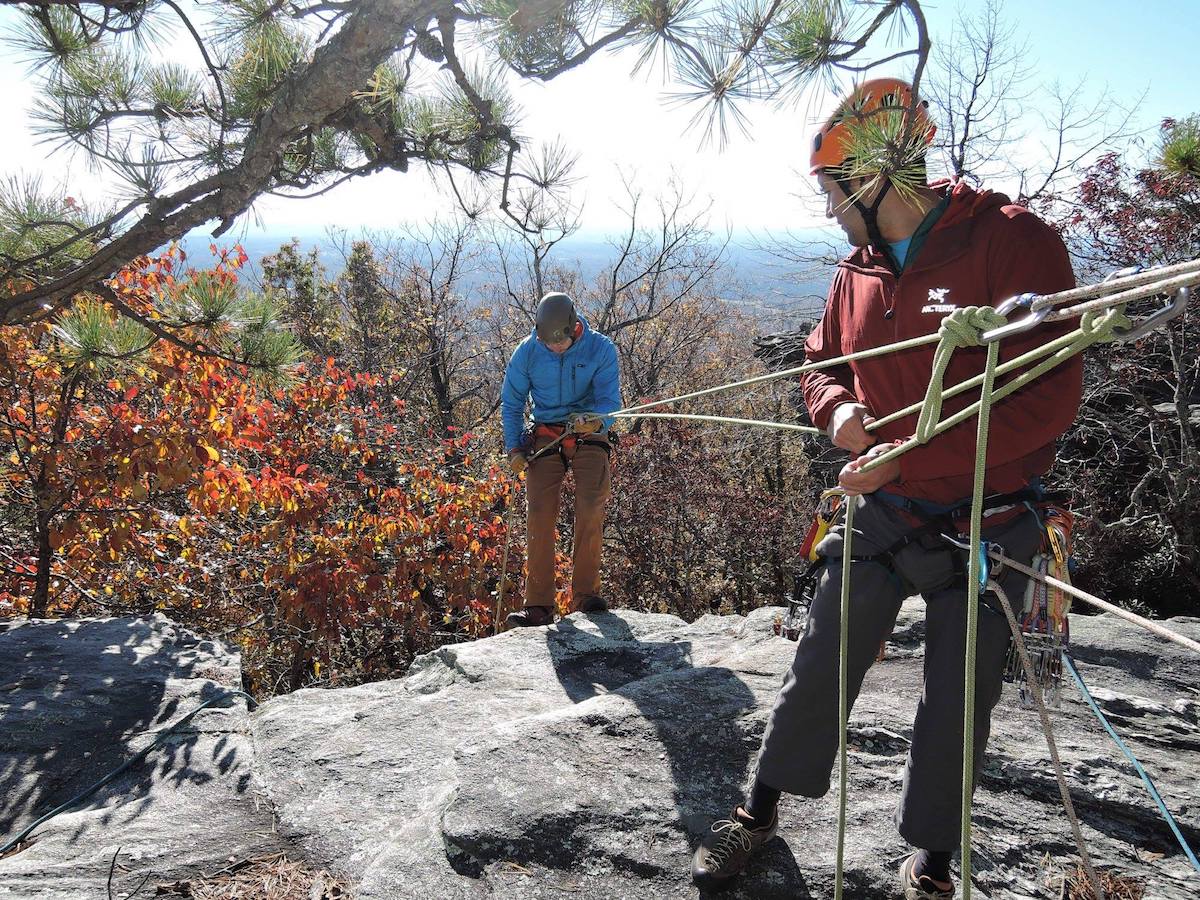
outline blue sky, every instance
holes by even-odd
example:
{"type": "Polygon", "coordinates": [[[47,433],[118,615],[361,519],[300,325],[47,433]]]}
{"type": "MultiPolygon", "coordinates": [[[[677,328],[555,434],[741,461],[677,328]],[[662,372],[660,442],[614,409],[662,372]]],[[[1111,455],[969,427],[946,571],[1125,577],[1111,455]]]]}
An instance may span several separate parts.
{"type": "MultiPolygon", "coordinates": [[[[526,132],[544,140],[560,139],[579,153],[581,181],[575,193],[586,232],[607,232],[621,223],[622,172],[652,196],[674,173],[712,209],[712,225],[739,231],[810,226],[820,217],[798,197],[807,191],[805,159],[817,121],[828,108],[828,98],[814,93],[783,110],[765,104],[750,108],[751,137],[736,135],[724,152],[698,146],[696,134],[684,132],[691,110],[665,107],[658,82],[628,78],[629,60],[609,57],[592,61],[548,85],[524,85],[517,96],[526,113],[526,132]]],[[[1140,0],[1136,3],[1091,0],[1005,0],[1004,15],[1028,38],[1035,81],[1073,83],[1086,76],[1090,90],[1108,89],[1126,101],[1148,91],[1137,120],[1150,129],[1163,117],[1200,111],[1195,53],[1200,33],[1200,0],[1140,0]]],[[[426,218],[449,204],[422,176],[385,173],[341,188],[318,200],[294,201],[267,199],[255,206],[262,225],[247,217],[245,228],[276,233],[315,233],[327,226],[387,228],[426,218]]],[[[0,174],[38,170],[78,195],[103,197],[104,189],[79,161],[70,162],[61,154],[49,156],[27,131],[25,113],[33,93],[24,71],[5,48],[0,59],[0,116],[12,129],[0,151],[0,174]]],[[[929,1],[924,8],[935,37],[949,25],[959,4],[929,1]]],[[[12,9],[0,9],[0,25],[13,18],[12,9]]],[[[1039,153],[1032,141],[1020,152],[1039,153]]]]}

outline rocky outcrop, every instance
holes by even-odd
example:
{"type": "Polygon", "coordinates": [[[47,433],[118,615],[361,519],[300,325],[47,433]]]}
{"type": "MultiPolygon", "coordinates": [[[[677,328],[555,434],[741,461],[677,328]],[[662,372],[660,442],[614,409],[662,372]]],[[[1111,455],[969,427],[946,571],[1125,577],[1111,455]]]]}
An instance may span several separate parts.
{"type": "MultiPolygon", "coordinates": [[[[404,679],[339,690],[305,690],[267,702],[247,720],[242,706],[200,715],[191,743],[109,790],[87,808],[44,825],[38,845],[0,862],[0,888],[18,896],[93,896],[70,889],[92,877],[156,815],[161,848],[141,856],[141,866],[178,873],[223,843],[223,856],[245,856],[257,833],[349,878],[360,898],[680,898],[697,896],[687,877],[691,848],[714,816],[728,812],[747,784],[766,717],[795,645],[773,634],[774,610],[764,608],[747,617],[706,617],[690,625],[672,616],[624,612],[570,617],[551,628],[517,630],[493,639],[446,647],[419,659],[404,679]],[[226,759],[230,763],[202,780],[187,774],[197,764],[226,759]],[[278,834],[271,834],[269,812],[252,804],[255,790],[274,810],[278,834]],[[248,725],[253,735],[253,783],[247,781],[252,751],[241,730],[248,725]],[[218,752],[216,729],[231,740],[218,752]]],[[[1159,784],[1194,844],[1200,843],[1197,766],[1200,755],[1200,694],[1195,685],[1196,660],[1114,618],[1078,618],[1073,625],[1078,660],[1095,693],[1159,784]]],[[[1058,898],[1052,879],[1072,862],[1073,846],[1035,716],[1007,695],[998,713],[975,813],[975,897],[1058,898]]],[[[884,662],[872,668],[852,718],[850,818],[846,852],[848,897],[894,897],[894,868],[906,851],[891,822],[921,678],[921,606],[909,601],[884,662]]],[[[1087,840],[1098,863],[1142,880],[1148,898],[1195,898],[1200,885],[1135,777],[1070,687],[1054,723],[1087,840]]],[[[729,896],[745,898],[827,897],[832,895],[837,796],[819,801],[784,798],[781,832],[729,896]]],[[[37,624],[0,635],[0,705],[5,771],[68,773],[73,755],[58,740],[13,746],[10,715],[31,716],[2,687],[33,664],[13,665],[8,648],[21,631],[65,634],[66,626],[37,624]]],[[[166,677],[198,700],[205,684],[230,684],[229,660],[210,676],[201,661],[220,658],[220,645],[173,644],[168,622],[142,620],[124,646],[126,681],[149,657],[189,656],[189,677],[166,677]],[[153,655],[136,651],[147,640],[159,642],[153,655]]],[[[62,785],[0,808],[7,829],[72,789],[62,785]]],[[[133,721],[112,722],[129,737],[172,717],[163,694],[133,721]]],[[[1200,637],[1197,620],[1174,620],[1174,628],[1200,637]]],[[[125,693],[122,705],[154,692],[148,686],[125,693]]],[[[72,720],[57,706],[41,712],[72,720]]]]}
{"type": "MultiPolygon", "coordinates": [[[[155,739],[157,732],[209,700],[241,686],[240,657],[219,642],[203,640],[159,615],[150,618],[16,623],[0,633],[0,847],[29,824],[118,767],[155,739]]],[[[283,850],[284,844],[274,832],[270,807],[255,797],[246,705],[240,698],[202,712],[149,757],[79,806],[38,827],[29,848],[0,861],[0,898],[100,898],[108,896],[110,866],[112,897],[126,897],[142,882],[150,886],[141,895],[154,894],[154,885],[182,880],[227,866],[231,857],[244,858],[283,850]]]]}
{"type": "MultiPolygon", "coordinates": [[[[749,617],[707,617],[689,626],[674,617],[626,613],[571,617],[552,628],[515,631],[492,640],[445,648],[420,660],[406,679],[336,692],[304,691],[270,702],[254,720],[260,773],[285,829],[325,863],[354,873],[361,898],[591,897],[652,898],[695,896],[686,876],[690,849],[715,815],[727,811],[742,795],[767,714],[794,646],[773,634],[774,610],[760,610],[749,617]]],[[[1194,684],[1195,661],[1113,619],[1078,619],[1078,657],[1103,701],[1159,781],[1195,840],[1200,826],[1194,773],[1199,751],[1194,684]]],[[[1035,716],[1009,699],[999,712],[987,771],[977,799],[975,858],[977,897],[1058,897],[1046,884],[1074,852],[1035,716]]],[[[847,873],[850,897],[893,897],[894,867],[906,851],[891,822],[921,678],[920,604],[908,603],[887,660],[872,670],[853,718],[847,873]]],[[[1142,878],[1150,898],[1194,898],[1199,885],[1137,781],[1080,702],[1070,699],[1056,717],[1059,740],[1090,845],[1099,863],[1142,878]]],[[[769,846],[733,895],[747,898],[828,897],[832,892],[837,797],[818,802],[785,799],[781,837],[769,846]]],[[[1196,623],[1176,621],[1176,627],[1197,633],[1196,623]]]]}

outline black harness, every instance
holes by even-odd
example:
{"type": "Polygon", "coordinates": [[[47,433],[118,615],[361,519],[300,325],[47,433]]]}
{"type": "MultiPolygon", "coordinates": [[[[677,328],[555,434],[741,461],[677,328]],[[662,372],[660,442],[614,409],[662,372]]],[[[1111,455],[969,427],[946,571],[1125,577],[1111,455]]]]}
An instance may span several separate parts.
{"type": "MultiPolygon", "coordinates": [[[[955,519],[971,506],[971,500],[967,499],[937,513],[932,513],[911,499],[889,494],[888,502],[922,520],[922,524],[907,532],[887,548],[875,554],[850,555],[851,562],[875,563],[888,569],[893,575],[897,574],[896,558],[904,549],[926,537],[957,533],[955,519]]],[[[795,579],[792,598],[789,602],[789,609],[807,608],[811,605],[817,578],[821,569],[828,562],[824,557],[810,563],[795,579]]],[[[1046,498],[1041,488],[1031,486],[1012,492],[989,495],[983,499],[983,515],[1009,506],[1041,502],[1046,498]]],[[[954,583],[966,584],[967,566],[963,554],[954,553],[952,557],[954,568],[954,583]]]]}

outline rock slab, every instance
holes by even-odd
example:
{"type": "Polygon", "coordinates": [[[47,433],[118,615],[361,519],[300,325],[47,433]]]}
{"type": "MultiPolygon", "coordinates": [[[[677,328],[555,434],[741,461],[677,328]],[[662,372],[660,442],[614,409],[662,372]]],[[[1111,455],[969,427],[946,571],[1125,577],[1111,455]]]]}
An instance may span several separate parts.
{"type": "MultiPolygon", "coordinates": [[[[211,873],[227,863],[282,851],[347,877],[362,900],[485,898],[623,900],[696,897],[687,873],[692,849],[714,817],[725,814],[743,796],[767,716],[795,645],[773,634],[774,608],[746,617],[707,617],[690,624],[672,616],[626,612],[571,616],[551,628],[525,629],[427,654],[401,679],[339,690],[307,690],[274,699],[249,715],[242,700],[203,712],[147,760],[77,808],[39,827],[31,847],[0,861],[0,898],[105,898],[112,864],[114,897],[211,873]]],[[[0,632],[0,842],[134,755],[164,727],[240,682],[238,654],[158,617],[16,624],[0,632]]],[[[1200,845],[1200,692],[1188,653],[1104,615],[1074,621],[1075,655],[1098,700],[1154,777],[1194,845],[1200,845]]],[[[1075,852],[1034,713],[1019,708],[1011,689],[999,708],[975,810],[974,897],[1053,898],[1075,852]]],[[[852,718],[846,897],[895,898],[895,867],[907,851],[891,824],[922,673],[922,606],[908,602],[883,661],[871,670],[852,718]]],[[[1141,880],[1147,900],[1200,897],[1200,884],[1130,768],[1068,685],[1054,725],[1088,843],[1098,863],[1141,880]]],[[[784,798],[781,830],[727,896],[757,900],[832,896],[838,798],[833,793],[819,801],[784,798]]],[[[1200,620],[1175,619],[1172,627],[1200,638],[1200,620]]]]}
{"type": "MultiPolygon", "coordinates": [[[[200,705],[241,687],[240,656],[220,642],[205,640],[158,614],[154,617],[16,622],[0,632],[0,847],[43,814],[75,796],[134,756],[164,729],[200,705]]],[[[240,859],[282,850],[285,845],[274,832],[270,807],[252,793],[253,753],[245,701],[239,698],[201,712],[143,761],[76,807],[44,823],[33,833],[31,847],[0,861],[0,898],[107,898],[111,866],[113,897],[125,897],[144,881],[151,896],[156,884],[190,879],[226,866],[232,856],[240,859]]]]}
{"type": "MultiPolygon", "coordinates": [[[[767,716],[795,645],[773,634],[774,608],[745,617],[706,617],[690,625],[672,616],[622,612],[571,616],[552,627],[516,630],[493,639],[446,647],[419,659],[405,679],[334,691],[306,690],[271,701],[253,717],[259,775],[287,836],[301,842],[312,859],[354,878],[360,898],[602,898],[620,900],[696,897],[688,872],[691,850],[714,817],[725,814],[743,796],[767,716]]],[[[1196,660],[1115,618],[1076,618],[1076,656],[1098,699],[1153,775],[1195,846],[1200,830],[1196,768],[1200,753],[1196,660]]],[[[975,897],[1059,897],[1056,881],[1075,853],[1035,713],[1020,708],[1010,688],[996,715],[987,766],[975,806],[975,897]]],[[[922,676],[922,605],[908,602],[885,660],[872,669],[852,718],[846,894],[856,898],[895,898],[895,869],[907,850],[891,824],[922,676]]],[[[1086,839],[1097,862],[1143,881],[1146,899],[1179,900],[1200,896],[1200,877],[1190,868],[1134,774],[1070,687],[1054,724],[1086,839]]],[[[833,896],[837,794],[816,801],[784,798],[781,831],[728,896],[761,899],[833,896]]],[[[1174,628],[1200,637],[1200,622],[1177,618],[1174,628]]]]}

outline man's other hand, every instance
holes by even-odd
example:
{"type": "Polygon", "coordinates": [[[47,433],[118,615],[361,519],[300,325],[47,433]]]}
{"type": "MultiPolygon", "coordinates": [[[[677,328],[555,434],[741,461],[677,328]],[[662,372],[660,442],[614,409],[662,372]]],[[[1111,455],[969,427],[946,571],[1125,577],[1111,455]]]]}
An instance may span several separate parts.
{"type": "Polygon", "coordinates": [[[514,475],[519,476],[527,470],[528,466],[528,460],[524,452],[519,449],[513,449],[508,456],[509,464],[514,475]]]}
{"type": "Polygon", "coordinates": [[[827,433],[834,445],[842,449],[860,454],[874,443],[874,439],[866,430],[865,426],[875,421],[864,405],[856,403],[842,403],[835,408],[829,422],[827,433]]]}
{"type": "Polygon", "coordinates": [[[571,424],[571,428],[575,433],[584,434],[591,434],[600,430],[603,426],[603,420],[599,417],[588,414],[581,414],[574,419],[571,424]]]}
{"type": "Polygon", "coordinates": [[[846,464],[839,474],[839,485],[850,496],[873,493],[880,488],[898,479],[900,474],[900,464],[898,459],[893,459],[877,467],[865,472],[861,471],[864,466],[882,454],[894,448],[894,444],[889,443],[874,446],[870,451],[846,464]]]}

